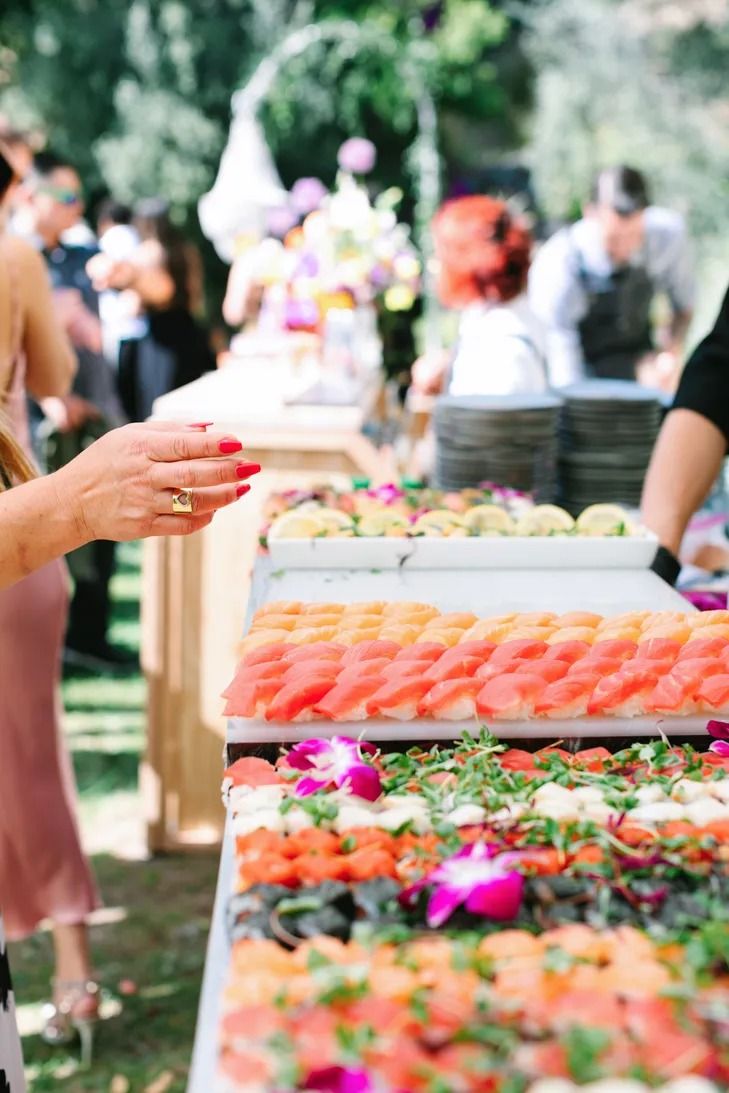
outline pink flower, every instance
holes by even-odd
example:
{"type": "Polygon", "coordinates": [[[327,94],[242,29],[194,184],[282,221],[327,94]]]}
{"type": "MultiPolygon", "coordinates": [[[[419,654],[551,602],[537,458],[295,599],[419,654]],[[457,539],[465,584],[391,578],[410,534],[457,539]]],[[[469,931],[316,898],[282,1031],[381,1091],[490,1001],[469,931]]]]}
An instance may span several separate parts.
{"type": "Polygon", "coordinates": [[[298,770],[315,772],[309,776],[300,778],[296,784],[295,795],[302,797],[332,787],[346,789],[353,795],[372,801],[376,800],[382,792],[381,780],[378,771],[364,759],[363,752],[372,755],[378,752],[374,745],[335,735],[332,739],[312,738],[294,745],[289,752],[287,758],[289,766],[298,770]]]}
{"type": "Polygon", "coordinates": [[[317,209],[328,192],[326,187],[322,181],[315,177],[302,177],[295,182],[291,190],[291,198],[293,206],[301,215],[305,215],[317,209]]]}
{"type": "Polygon", "coordinates": [[[269,210],[267,216],[267,226],[270,233],[275,236],[281,238],[287,234],[298,222],[297,214],[293,210],[286,206],[280,206],[269,210]]]}
{"type": "Polygon", "coordinates": [[[522,856],[518,851],[502,853],[493,845],[478,842],[464,847],[453,856],[445,860],[429,874],[401,894],[400,899],[405,906],[412,905],[416,896],[426,887],[432,889],[427,908],[426,919],[428,925],[433,928],[441,927],[459,907],[463,904],[468,912],[490,918],[496,921],[509,921],[516,917],[520,908],[524,882],[522,874],[509,867],[522,856]]]}
{"type": "Polygon", "coordinates": [[[321,1091],[321,1093],[373,1093],[374,1087],[366,1071],[362,1069],[337,1066],[333,1066],[314,1070],[308,1075],[303,1084],[303,1089],[310,1091],[321,1091]]]}
{"type": "Polygon", "coordinates": [[[376,148],[372,142],[364,138],[354,137],[344,142],[338,152],[338,162],[342,170],[355,174],[368,174],[373,168],[376,161],[376,148]]]}
{"type": "Polygon", "coordinates": [[[716,720],[710,720],[707,724],[707,730],[714,739],[708,750],[725,758],[729,758],[729,722],[725,722],[716,720]]]}
{"type": "Polygon", "coordinates": [[[402,499],[405,495],[404,491],[399,487],[392,483],[388,483],[367,491],[368,496],[375,498],[388,506],[398,500],[402,499]]]}

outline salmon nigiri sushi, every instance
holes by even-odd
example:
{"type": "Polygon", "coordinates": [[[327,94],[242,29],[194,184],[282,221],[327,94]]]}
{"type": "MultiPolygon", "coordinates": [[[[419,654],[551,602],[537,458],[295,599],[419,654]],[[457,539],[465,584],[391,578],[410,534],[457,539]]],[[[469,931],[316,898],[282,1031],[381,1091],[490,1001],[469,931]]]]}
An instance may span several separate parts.
{"type": "Polygon", "coordinates": [[[313,720],[314,708],[336,684],[330,676],[311,674],[311,675],[284,685],[269,704],[265,717],[267,721],[298,722],[313,720]]]}
{"type": "Polygon", "coordinates": [[[499,664],[516,659],[535,659],[542,656],[547,650],[548,646],[543,640],[524,640],[506,641],[494,651],[489,661],[492,664],[499,664]]]}
{"type": "Polygon", "coordinates": [[[281,658],[287,653],[292,651],[298,648],[293,643],[287,642],[278,642],[271,644],[267,644],[259,646],[244,656],[241,663],[247,666],[253,666],[268,661],[275,661],[281,658]]]}
{"type": "Polygon", "coordinates": [[[349,646],[342,657],[341,662],[344,666],[360,661],[383,658],[393,659],[402,647],[395,642],[387,640],[376,639],[349,646]]]}
{"type": "Polygon", "coordinates": [[[295,615],[277,615],[269,614],[253,620],[250,627],[250,633],[254,633],[264,630],[276,629],[280,630],[291,631],[299,624],[299,616],[295,615]]]}
{"type": "Polygon", "coordinates": [[[585,626],[580,627],[575,626],[556,629],[547,640],[550,644],[557,643],[563,643],[569,641],[580,641],[591,645],[596,639],[597,630],[593,627],[585,626]]]}
{"type": "Polygon", "coordinates": [[[478,713],[485,716],[506,720],[518,720],[528,718],[533,714],[536,701],[548,685],[539,675],[515,674],[489,680],[478,693],[476,703],[478,713]]]}
{"type": "Polygon", "coordinates": [[[289,614],[296,615],[300,614],[306,605],[300,601],[272,601],[258,609],[254,616],[254,621],[266,615],[274,615],[289,614]]]}
{"type": "Polygon", "coordinates": [[[699,630],[681,649],[678,656],[678,660],[718,657],[725,653],[729,647],[729,640],[723,637],[713,637],[703,638],[699,630]]]}
{"type": "Polygon", "coordinates": [[[651,638],[645,638],[639,642],[635,660],[669,661],[675,662],[683,645],[679,642],[671,639],[656,637],[651,638]]]}
{"type": "Polygon", "coordinates": [[[266,679],[247,683],[242,681],[236,686],[230,688],[224,710],[224,716],[231,717],[260,718],[264,717],[270,704],[282,688],[283,684],[281,679],[266,679]]]}
{"type": "Polygon", "coordinates": [[[659,676],[647,663],[644,667],[637,667],[630,671],[627,664],[616,673],[602,678],[596,685],[589,703],[587,713],[591,716],[602,715],[620,717],[628,717],[637,716],[645,712],[644,699],[655,689],[659,676]]]}
{"type": "Polygon", "coordinates": [[[388,619],[379,634],[380,639],[393,641],[401,646],[410,646],[419,638],[422,628],[421,626],[413,625],[402,623],[395,619],[390,620],[388,619]]]}
{"type": "Polygon", "coordinates": [[[720,610],[707,611],[694,614],[689,616],[689,623],[693,631],[695,631],[697,637],[701,637],[701,632],[706,626],[725,625],[729,624],[729,610],[722,609],[720,610]]]}
{"type": "Polygon", "coordinates": [[[595,613],[580,611],[574,611],[563,614],[554,619],[554,624],[558,628],[588,627],[594,629],[604,621],[603,616],[595,613]]]}
{"type": "Polygon", "coordinates": [[[491,656],[497,647],[495,643],[487,640],[471,639],[461,641],[455,646],[443,653],[443,658],[446,659],[465,655],[479,657],[482,662],[486,662],[491,656]]]}
{"type": "Polygon", "coordinates": [[[431,666],[427,661],[409,660],[400,662],[394,660],[389,662],[380,670],[382,675],[386,681],[404,680],[410,678],[418,677],[422,678],[431,666]]]}
{"type": "Polygon", "coordinates": [[[454,627],[448,627],[450,628],[424,629],[417,640],[440,643],[445,648],[450,648],[460,643],[464,630],[454,627]]]}
{"type": "Polygon", "coordinates": [[[585,673],[576,678],[571,675],[548,685],[538,697],[534,706],[534,715],[551,719],[569,719],[583,717],[587,714],[588,704],[600,677],[597,673],[585,673]]]}
{"type": "Polygon", "coordinates": [[[436,661],[444,654],[444,647],[440,642],[419,641],[414,644],[402,648],[393,659],[394,663],[401,663],[405,661],[421,661],[427,665],[436,661]]]}
{"type": "Polygon", "coordinates": [[[492,660],[488,661],[480,666],[475,673],[475,678],[479,679],[484,683],[489,680],[494,679],[514,673],[519,668],[526,664],[533,663],[538,663],[538,661],[531,661],[525,658],[514,657],[509,660],[504,661],[500,663],[492,660]]]}
{"type": "Polygon", "coordinates": [[[433,664],[423,674],[423,678],[428,680],[433,684],[450,679],[472,677],[478,669],[483,665],[482,658],[473,656],[448,657],[444,655],[441,659],[433,664]]]}
{"type": "Polygon", "coordinates": [[[592,647],[592,655],[595,657],[613,657],[623,661],[629,660],[635,657],[638,646],[636,641],[630,639],[614,638],[602,639],[601,637],[592,647]]]}
{"type": "Polygon", "coordinates": [[[439,720],[461,721],[476,717],[476,697],[484,684],[470,676],[460,678],[450,678],[437,683],[428,691],[418,704],[418,716],[423,717],[432,717],[439,720]]]}
{"type": "Polygon", "coordinates": [[[323,678],[328,678],[333,681],[338,679],[342,671],[340,662],[329,660],[308,660],[304,659],[287,665],[284,662],[285,674],[282,682],[287,685],[296,681],[305,679],[314,675],[323,678]]]}
{"type": "Polygon", "coordinates": [[[712,676],[702,682],[696,693],[696,700],[700,709],[707,709],[712,711],[723,710],[729,707],[729,674],[721,673],[712,676]]]}
{"type": "Polygon", "coordinates": [[[369,716],[367,706],[369,701],[385,682],[381,674],[365,675],[349,682],[339,682],[319,701],[315,704],[314,714],[336,721],[354,721],[365,720],[369,716]]]}
{"type": "Polygon", "coordinates": [[[514,670],[517,675],[529,673],[537,675],[544,679],[546,683],[552,683],[564,677],[567,673],[570,667],[566,662],[557,660],[548,661],[543,659],[533,660],[524,660],[516,666],[514,670]]]}
{"type": "Polygon", "coordinates": [[[222,697],[227,699],[231,693],[235,692],[236,688],[248,683],[253,683],[263,679],[280,679],[285,673],[287,665],[280,661],[265,661],[259,664],[251,665],[242,662],[236,670],[234,677],[222,693],[222,697]]]}
{"type": "Polygon", "coordinates": [[[291,664],[306,660],[312,661],[319,660],[325,660],[340,661],[346,649],[341,643],[327,641],[325,642],[316,642],[299,646],[285,654],[283,658],[287,663],[291,664]]]}
{"type": "Polygon", "coordinates": [[[577,640],[578,641],[559,641],[550,643],[548,650],[545,652],[542,659],[547,661],[554,660],[562,660],[569,664],[577,662],[587,655],[593,647],[589,643],[577,640]]]}
{"type": "Polygon", "coordinates": [[[403,680],[394,680],[384,683],[372,696],[366,706],[368,715],[372,717],[383,716],[405,721],[416,718],[419,702],[432,687],[432,683],[420,677],[413,677],[403,680]]]}
{"type": "Polygon", "coordinates": [[[645,710],[650,713],[679,714],[687,714],[695,711],[696,705],[692,697],[701,684],[701,679],[690,679],[686,673],[683,677],[670,673],[661,677],[653,690],[644,700],[645,710]]]}
{"type": "Polygon", "coordinates": [[[338,684],[342,685],[351,683],[369,676],[378,676],[382,674],[384,669],[392,666],[392,662],[386,657],[382,657],[373,659],[358,661],[345,666],[339,665],[340,669],[337,679],[338,684]]]}
{"type": "Polygon", "coordinates": [[[425,630],[456,628],[465,631],[471,628],[478,620],[477,616],[470,612],[452,612],[439,615],[430,620],[425,626],[425,630]]]}
{"type": "Polygon", "coordinates": [[[568,674],[570,679],[596,676],[600,678],[619,672],[623,662],[617,658],[591,656],[577,662],[571,666],[568,674]]]}

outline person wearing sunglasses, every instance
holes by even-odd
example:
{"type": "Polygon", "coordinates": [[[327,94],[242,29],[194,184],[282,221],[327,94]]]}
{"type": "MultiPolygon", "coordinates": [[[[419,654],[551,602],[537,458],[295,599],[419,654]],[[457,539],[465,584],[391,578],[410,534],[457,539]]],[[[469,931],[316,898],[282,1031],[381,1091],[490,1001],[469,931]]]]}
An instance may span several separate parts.
{"type": "MultiPolygon", "coordinates": [[[[80,176],[71,164],[47,152],[36,156],[31,183],[31,200],[35,241],[46,260],[54,289],[57,313],[73,345],[79,365],[73,388],[68,397],[43,401],[41,409],[46,418],[36,417],[36,435],[43,462],[49,470],[57,469],[110,428],[122,424],[126,419],[118,394],[116,372],[104,355],[102,331],[99,315],[99,296],[85,268],[98,249],[75,240],[82,221],[84,206],[80,176]]],[[[114,543],[99,541],[68,559],[74,582],[65,652],[67,662],[92,670],[122,671],[131,666],[132,658],[109,643],[107,636],[110,614],[109,586],[114,567],[114,543]]]]}

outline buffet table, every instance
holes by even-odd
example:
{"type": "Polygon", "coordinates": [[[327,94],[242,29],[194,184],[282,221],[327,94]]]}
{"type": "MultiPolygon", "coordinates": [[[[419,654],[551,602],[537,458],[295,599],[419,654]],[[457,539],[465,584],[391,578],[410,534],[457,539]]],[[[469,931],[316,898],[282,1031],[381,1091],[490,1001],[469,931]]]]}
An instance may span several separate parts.
{"type": "MultiPolygon", "coordinates": [[[[372,572],[348,570],[300,570],[274,571],[266,560],[256,562],[249,602],[247,630],[255,611],[270,601],[295,600],[305,596],[310,602],[353,602],[372,599],[426,601],[445,611],[469,610],[483,614],[496,614],[502,611],[591,611],[608,615],[638,609],[687,612],[686,600],[648,570],[561,571],[557,570],[425,570],[372,572]]],[[[232,828],[228,822],[223,843],[219,879],[208,949],[191,1073],[188,1087],[189,1093],[210,1093],[219,1087],[216,1072],[220,1004],[231,951],[226,926],[226,906],[234,875],[232,828]]],[[[228,730],[227,763],[245,754],[272,752],[241,729],[240,724],[231,722],[228,730]]],[[[412,727],[398,728],[399,739],[414,743],[412,727]]],[[[521,726],[519,745],[529,747],[530,730],[521,726]]],[[[297,739],[306,734],[305,727],[295,727],[297,739]]],[[[458,735],[458,726],[450,723],[450,736],[458,735]]],[[[503,735],[503,724],[497,727],[497,735],[503,735]]],[[[219,774],[213,785],[219,786],[219,774]]]]}
{"type": "Polygon", "coordinates": [[[375,479],[388,473],[378,452],[361,433],[374,396],[370,388],[363,389],[359,405],[294,404],[291,399],[301,394],[303,374],[293,359],[273,355],[237,361],[157,400],[153,414],[158,419],[214,422],[217,428],[233,432],[244,443],[245,457],[264,467],[244,501],[221,512],[211,526],[193,537],[146,540],[143,551],[142,662],[148,684],[147,747],[141,774],[149,847],[155,851],[216,844],[222,834],[222,818],[217,789],[225,724],[220,715],[220,693],[232,673],[248,596],[250,573],[256,558],[263,501],[271,491],[331,482],[347,483],[353,474],[375,479]]]}

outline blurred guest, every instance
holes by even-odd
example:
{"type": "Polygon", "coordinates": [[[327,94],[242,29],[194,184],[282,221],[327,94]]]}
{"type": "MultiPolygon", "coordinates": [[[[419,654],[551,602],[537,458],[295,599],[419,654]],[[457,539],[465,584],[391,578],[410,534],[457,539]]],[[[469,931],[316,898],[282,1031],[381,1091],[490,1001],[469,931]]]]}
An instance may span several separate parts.
{"type": "MultiPolygon", "coordinates": [[[[107,288],[99,292],[99,314],[101,323],[104,355],[114,368],[118,369],[120,345],[123,340],[144,336],[147,324],[138,313],[138,299],[133,292],[107,288]]],[[[131,261],[140,243],[139,235],[132,223],[132,211],[130,207],[109,197],[100,203],[96,215],[96,222],[99,253],[99,262],[121,263],[131,261]]],[[[93,275],[95,259],[92,259],[86,271],[93,275]]]]}
{"type": "Polygon", "coordinates": [[[683,340],[693,312],[694,278],[684,221],[678,213],[650,204],[647,185],[641,173],[631,167],[619,166],[602,170],[595,180],[592,196],[581,220],[558,231],[536,254],[529,278],[529,302],[546,330],[549,377],[554,388],[588,377],[635,379],[670,390],[675,386],[683,340]],[[670,306],[670,319],[665,330],[653,331],[651,312],[656,295],[664,293],[670,306]]]}
{"type": "MultiPolygon", "coordinates": [[[[45,399],[41,405],[47,420],[43,452],[48,469],[55,469],[76,456],[87,444],[125,419],[116,389],[115,374],[103,354],[98,295],[85,269],[96,249],[67,242],[69,231],[81,221],[84,207],[80,177],[72,165],[46,152],[36,157],[31,186],[34,236],[46,259],[51,277],[57,311],[77,354],[79,366],[71,394],[61,398],[45,399]]],[[[75,582],[66,641],[66,659],[88,669],[111,670],[126,666],[132,658],[108,642],[110,604],[109,586],[114,567],[115,544],[99,540],[69,557],[69,565],[75,582]]]]}
{"type": "Polygon", "coordinates": [[[2,208],[3,217],[10,233],[22,236],[26,235],[29,229],[28,205],[29,197],[27,183],[32,167],[34,158],[34,150],[31,136],[24,131],[14,128],[8,120],[0,116],[0,143],[3,149],[3,154],[14,171],[14,178],[4,197],[2,208]]]}
{"type": "Polygon", "coordinates": [[[453,395],[496,395],[545,391],[547,383],[540,327],[530,310],[525,294],[532,239],[526,229],[511,215],[505,203],[490,197],[477,195],[459,198],[445,204],[436,215],[432,226],[438,270],[438,293],[444,305],[461,310],[458,337],[454,353],[446,358],[422,358],[413,366],[413,387],[416,393],[435,394],[446,388],[453,395]]]}
{"type": "MultiPolygon", "coordinates": [[[[70,997],[80,1012],[84,1005],[95,1011],[98,1002],[86,985],[92,979],[85,918],[97,903],[94,885],[80,846],[74,814],[74,794],[68,758],[62,748],[58,719],[58,674],[67,607],[66,575],[62,564],[54,560],[0,593],[0,800],[0,894],[9,937],[28,935],[45,918],[52,920],[56,960],[54,1015],[70,997]]],[[[28,459],[30,452],[26,391],[38,399],[66,396],[76,367],[72,349],[54,314],[48,276],[41,258],[24,240],[0,235],[0,392],[15,437],[28,459]]],[[[53,1040],[59,1032],[58,1023],[50,1019],[45,1032],[53,1040]]],[[[4,470],[3,486],[15,467],[4,470]]],[[[49,527],[54,521],[50,507],[46,517],[49,527]]]]}
{"type": "MultiPolygon", "coordinates": [[[[645,483],[642,501],[642,521],[657,535],[662,548],[654,569],[673,584],[681,571],[677,556],[690,519],[705,501],[718,477],[729,448],[729,292],[727,292],[713,329],[696,348],[686,363],[672,407],[664,422],[655,447],[645,483]]],[[[725,553],[721,567],[726,568],[727,558],[725,553]]]]}
{"type": "Polygon", "coordinates": [[[203,310],[202,268],[199,254],[172,223],[165,202],[155,198],[140,203],[136,208],[133,223],[140,237],[140,244],[127,261],[94,262],[90,268],[97,287],[130,291],[136,295],[138,314],[146,319],[146,332],[141,336],[121,341],[119,363],[119,384],[125,410],[130,418],[138,420],[150,417],[155,399],[200,377],[204,372],[215,368],[215,360],[206,331],[197,317],[203,310]]]}

